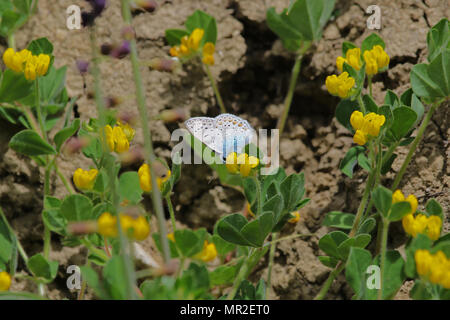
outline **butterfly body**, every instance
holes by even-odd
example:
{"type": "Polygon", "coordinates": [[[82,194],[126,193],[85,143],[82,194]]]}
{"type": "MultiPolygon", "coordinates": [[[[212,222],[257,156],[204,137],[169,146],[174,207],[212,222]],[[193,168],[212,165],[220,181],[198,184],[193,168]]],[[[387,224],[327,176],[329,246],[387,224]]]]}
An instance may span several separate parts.
{"type": "Polygon", "coordinates": [[[195,137],[224,158],[231,152],[242,153],[245,146],[252,141],[255,135],[254,129],[251,126],[247,121],[231,114],[222,114],[214,118],[202,117],[189,118],[185,123],[186,127],[195,137]]]}

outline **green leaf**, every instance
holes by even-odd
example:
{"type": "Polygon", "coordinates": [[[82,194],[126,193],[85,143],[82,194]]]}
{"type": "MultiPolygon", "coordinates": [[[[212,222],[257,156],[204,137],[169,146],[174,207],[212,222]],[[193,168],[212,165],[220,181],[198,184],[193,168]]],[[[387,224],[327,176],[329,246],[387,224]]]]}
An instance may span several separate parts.
{"type": "Polygon", "coordinates": [[[62,203],[60,210],[62,215],[69,221],[81,221],[93,219],[92,214],[93,206],[91,200],[85,196],[78,194],[74,194],[66,197],[62,203]]]}
{"type": "Polygon", "coordinates": [[[234,244],[246,246],[251,245],[248,240],[243,237],[240,231],[247,224],[247,220],[240,214],[233,214],[226,216],[219,221],[217,227],[217,231],[220,237],[225,240],[234,244]]]}
{"type": "Polygon", "coordinates": [[[327,213],[324,220],[323,219],[322,225],[332,227],[343,229],[350,229],[352,228],[355,217],[355,215],[353,214],[336,211],[332,211],[332,212],[327,213]]]}
{"type": "Polygon", "coordinates": [[[411,207],[408,201],[402,201],[402,202],[398,202],[393,204],[391,208],[391,211],[388,218],[391,222],[398,221],[400,220],[407,214],[411,211],[411,207]]]}
{"type": "Polygon", "coordinates": [[[338,251],[338,246],[343,242],[348,239],[348,235],[341,231],[334,231],[323,236],[319,241],[319,248],[324,252],[330,256],[339,259],[341,258],[340,254],[338,251]]]}
{"type": "Polygon", "coordinates": [[[319,256],[318,258],[321,263],[326,266],[330,268],[335,268],[339,260],[333,257],[327,256],[319,256]]]}
{"type": "Polygon", "coordinates": [[[0,265],[5,263],[5,265],[9,262],[12,257],[13,253],[13,245],[15,236],[10,229],[7,222],[4,213],[0,207],[0,265]]]}
{"type": "Polygon", "coordinates": [[[384,104],[386,104],[390,106],[395,108],[399,106],[400,102],[400,100],[396,94],[391,90],[387,90],[384,101],[384,104]]]}
{"type": "Polygon", "coordinates": [[[218,267],[210,273],[210,277],[211,285],[214,286],[224,285],[228,284],[232,284],[236,276],[238,271],[241,264],[237,264],[239,265],[229,266],[220,266],[218,267]]]}
{"type": "Polygon", "coordinates": [[[66,219],[61,215],[59,208],[58,209],[52,208],[48,209],[44,209],[42,213],[42,215],[43,221],[48,228],[53,232],[63,235],[65,234],[65,230],[67,223],[66,219]]]}
{"type": "Polygon", "coordinates": [[[367,218],[360,226],[357,232],[357,234],[367,234],[371,232],[374,228],[376,225],[376,220],[373,218],[367,218]]]}
{"type": "Polygon", "coordinates": [[[410,292],[410,297],[415,300],[431,300],[433,296],[432,292],[430,290],[430,286],[429,282],[425,281],[426,280],[417,279],[414,284],[410,292]]]}
{"type": "Polygon", "coordinates": [[[30,156],[47,155],[56,154],[56,150],[50,145],[41,138],[35,131],[27,129],[19,132],[10,139],[9,147],[18,152],[30,156]]]}
{"type": "Polygon", "coordinates": [[[2,14],[0,25],[0,34],[5,37],[6,37],[15,32],[20,26],[27,18],[27,16],[11,10],[9,11],[4,11],[2,14]]]}
{"type": "MultiPolygon", "coordinates": [[[[382,288],[383,288],[382,299],[392,299],[402,285],[406,277],[403,271],[404,265],[404,261],[399,252],[394,250],[386,251],[385,266],[382,288]]],[[[366,289],[366,299],[376,299],[378,294],[378,289],[366,289]]],[[[380,265],[380,257],[379,255],[374,259],[373,264],[380,265]]]]}
{"type": "Polygon", "coordinates": [[[346,266],[345,273],[347,281],[354,291],[358,300],[363,296],[366,289],[366,273],[367,269],[372,263],[372,257],[369,251],[355,247],[351,247],[346,266]]]}
{"type": "Polygon", "coordinates": [[[266,19],[268,27],[275,33],[277,34],[280,39],[287,42],[283,42],[284,45],[293,51],[298,50],[300,45],[300,40],[302,39],[302,35],[298,30],[296,24],[292,23],[285,9],[278,15],[273,7],[268,9],[266,13],[266,19]],[[291,45],[287,44],[291,43],[291,45]]]}
{"type": "Polygon", "coordinates": [[[435,199],[431,199],[427,202],[426,207],[426,213],[429,215],[435,215],[440,217],[442,221],[443,219],[444,221],[443,210],[443,209],[441,205],[435,199]]]}
{"type": "Polygon", "coordinates": [[[204,12],[200,10],[196,10],[191,16],[189,16],[185,23],[188,32],[191,33],[196,28],[202,28],[205,32],[200,45],[201,47],[204,43],[209,42],[216,43],[217,35],[217,31],[216,20],[211,16],[204,12]]]}
{"type": "Polygon", "coordinates": [[[122,300],[127,299],[127,286],[126,279],[125,275],[127,271],[122,256],[116,255],[110,259],[106,265],[103,270],[103,275],[104,285],[111,298],[115,300],[122,300]]]}
{"type": "Polygon", "coordinates": [[[349,238],[344,241],[338,246],[337,250],[341,259],[341,260],[346,261],[348,257],[350,250],[350,248],[354,246],[355,240],[355,238],[349,238]]]}
{"type": "Polygon", "coordinates": [[[54,138],[54,141],[56,146],[56,150],[59,151],[64,142],[72,136],[77,132],[80,126],[80,119],[75,119],[71,125],[71,126],[62,129],[58,132],[56,134],[54,138]]]}
{"type": "Polygon", "coordinates": [[[140,186],[139,176],[138,176],[137,172],[132,171],[126,172],[121,175],[119,179],[119,193],[121,201],[128,200],[132,204],[138,204],[142,200],[142,196],[143,192],[140,186]]]}
{"type": "Polygon", "coordinates": [[[372,193],[372,198],[373,196],[375,206],[380,213],[385,217],[388,217],[389,211],[391,207],[392,203],[392,192],[388,189],[382,186],[378,186],[372,193]]]}
{"type": "Polygon", "coordinates": [[[6,69],[3,74],[2,80],[0,86],[0,102],[7,103],[12,103],[16,101],[24,98],[30,95],[32,91],[33,86],[33,82],[28,82],[25,78],[22,73],[17,73],[9,69],[6,69]]]}
{"type": "Polygon", "coordinates": [[[417,114],[413,109],[406,107],[398,107],[393,110],[393,114],[394,120],[390,129],[396,139],[399,140],[405,136],[413,127],[415,123],[417,118],[417,114]]]}
{"type": "Polygon", "coordinates": [[[371,96],[367,94],[366,93],[363,97],[363,102],[367,111],[370,112],[378,113],[378,106],[371,96]]]}
{"type": "Polygon", "coordinates": [[[266,212],[256,219],[246,224],[241,230],[241,234],[252,246],[259,247],[263,245],[264,241],[270,232],[273,226],[273,214],[270,212],[266,212]]]}
{"type": "Polygon", "coordinates": [[[355,238],[354,246],[357,247],[361,248],[365,248],[370,242],[371,241],[371,237],[370,234],[366,234],[362,233],[364,234],[358,234],[355,238]]]}
{"type": "Polygon", "coordinates": [[[366,158],[364,154],[365,150],[364,147],[360,146],[356,146],[351,148],[350,148],[340,163],[339,168],[344,174],[351,178],[352,178],[354,169],[357,162],[361,165],[366,169],[370,170],[371,169],[369,163],[368,165],[367,156],[366,158]]]}
{"type": "Polygon", "coordinates": [[[181,38],[186,35],[189,36],[189,32],[185,30],[179,29],[166,29],[165,32],[165,36],[169,45],[173,46],[178,45],[181,43],[181,38]]]}
{"type": "Polygon", "coordinates": [[[45,259],[43,255],[39,253],[35,255],[28,259],[27,266],[30,271],[43,282],[48,283],[52,281],[56,276],[58,268],[58,261],[52,261],[45,259]]]}
{"type": "Polygon", "coordinates": [[[175,231],[174,235],[176,244],[179,249],[184,257],[191,257],[201,251],[203,247],[206,233],[201,237],[195,232],[189,229],[179,230],[175,231]]]}
{"type": "Polygon", "coordinates": [[[443,18],[435,25],[429,30],[427,35],[428,57],[428,61],[432,62],[431,61],[444,50],[450,46],[450,28],[448,19],[443,18]]]}
{"type": "Polygon", "coordinates": [[[335,116],[339,123],[340,123],[346,128],[352,132],[354,131],[350,123],[350,119],[351,115],[354,111],[359,110],[359,107],[357,102],[356,101],[346,100],[341,100],[337,106],[336,108],[336,112],[335,116]]]}
{"type": "Polygon", "coordinates": [[[444,97],[444,94],[440,88],[430,77],[428,71],[428,65],[424,64],[416,64],[412,69],[410,75],[410,80],[412,88],[415,94],[420,97],[433,100],[435,98],[444,97]]]}
{"type": "Polygon", "coordinates": [[[443,92],[443,96],[446,97],[450,96],[450,49],[445,49],[434,58],[430,63],[428,67],[428,74],[431,80],[439,87],[441,92],[443,92]]]}
{"type": "Polygon", "coordinates": [[[263,212],[270,212],[273,214],[274,222],[278,222],[280,218],[284,208],[283,199],[280,194],[276,194],[264,203],[263,208],[263,212]]]}
{"type": "Polygon", "coordinates": [[[46,38],[45,37],[34,40],[29,44],[27,49],[31,51],[34,55],[44,54],[51,55],[53,52],[53,47],[52,43],[46,38]]]}
{"type": "Polygon", "coordinates": [[[287,211],[294,211],[297,203],[301,200],[304,195],[305,191],[304,184],[305,181],[303,172],[299,174],[293,174],[289,176],[283,180],[280,186],[281,193],[283,197],[285,207],[287,211]]]}
{"type": "Polygon", "coordinates": [[[375,33],[373,33],[364,39],[361,45],[361,53],[363,54],[365,50],[370,50],[376,45],[380,45],[383,49],[385,48],[385,44],[382,38],[375,33]]]}

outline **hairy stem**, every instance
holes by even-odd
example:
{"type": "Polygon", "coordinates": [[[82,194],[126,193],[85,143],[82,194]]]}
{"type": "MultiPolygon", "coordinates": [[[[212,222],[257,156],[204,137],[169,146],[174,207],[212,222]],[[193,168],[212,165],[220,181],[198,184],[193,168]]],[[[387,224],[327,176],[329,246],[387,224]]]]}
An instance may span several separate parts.
{"type": "Polygon", "coordinates": [[[173,232],[177,231],[176,230],[176,223],[175,214],[173,208],[173,206],[171,200],[170,195],[167,195],[166,198],[166,202],[167,202],[170,215],[172,224],[173,232]]]}
{"type": "Polygon", "coordinates": [[[313,300],[323,300],[323,299],[331,286],[334,280],[342,271],[345,267],[345,263],[341,261],[342,262],[339,262],[335,269],[330,273],[328,277],[320,291],[313,300]]]}
{"type": "Polygon", "coordinates": [[[273,233],[271,243],[269,257],[268,273],[267,280],[266,298],[266,300],[268,296],[270,291],[271,285],[271,279],[272,269],[274,261],[274,257],[276,248],[276,241],[278,237],[278,233],[273,233]]]}
{"type": "MultiPolygon", "coordinates": [[[[139,67],[139,62],[137,54],[137,49],[136,40],[132,39],[130,42],[130,55],[134,80],[136,88],[137,102],[140,116],[144,139],[145,159],[149,166],[152,187],[153,186],[157,186],[156,177],[152,165],[156,159],[153,149],[153,146],[151,134],[148,123],[147,108],[143,85],[139,67]]],[[[152,192],[153,207],[157,217],[159,227],[160,239],[164,261],[167,263],[170,259],[170,254],[169,245],[167,237],[166,223],[164,213],[162,198],[159,188],[153,187],[152,192]]],[[[124,21],[129,25],[131,25],[131,13],[129,0],[122,0],[122,13],[124,21]]]]}
{"type": "Polygon", "coordinates": [[[215,79],[214,78],[208,65],[205,65],[206,72],[210,81],[214,92],[221,111],[221,113],[226,113],[226,109],[223,102],[222,98],[215,79]]]}
{"type": "Polygon", "coordinates": [[[378,300],[382,299],[383,286],[383,282],[385,273],[385,261],[386,257],[387,241],[389,225],[389,221],[386,219],[382,218],[382,226],[383,224],[382,231],[381,252],[380,261],[381,259],[380,266],[380,288],[378,292],[378,300]]]}

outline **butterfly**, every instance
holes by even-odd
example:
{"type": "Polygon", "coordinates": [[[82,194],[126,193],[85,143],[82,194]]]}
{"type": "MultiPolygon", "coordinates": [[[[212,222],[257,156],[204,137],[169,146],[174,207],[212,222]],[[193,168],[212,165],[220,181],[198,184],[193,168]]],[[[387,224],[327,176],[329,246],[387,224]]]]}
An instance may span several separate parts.
{"type": "Polygon", "coordinates": [[[193,136],[199,140],[222,157],[224,159],[226,159],[227,155],[232,152],[241,153],[246,145],[250,143],[255,136],[255,131],[247,121],[237,116],[226,113],[213,118],[205,117],[196,117],[188,119],[185,123],[187,128],[193,136]]]}

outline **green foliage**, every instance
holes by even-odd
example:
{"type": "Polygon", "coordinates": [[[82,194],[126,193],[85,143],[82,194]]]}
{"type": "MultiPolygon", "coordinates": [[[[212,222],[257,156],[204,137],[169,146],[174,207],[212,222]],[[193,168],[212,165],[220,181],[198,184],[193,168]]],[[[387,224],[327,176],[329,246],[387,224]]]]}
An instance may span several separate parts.
{"type": "Polygon", "coordinates": [[[27,129],[20,132],[13,136],[10,141],[9,146],[11,148],[18,152],[28,156],[32,156],[49,155],[56,154],[56,150],[49,144],[40,137],[39,134],[32,130],[27,129]]]}
{"type": "Polygon", "coordinates": [[[356,146],[349,149],[347,153],[340,163],[339,168],[344,174],[351,178],[353,177],[353,172],[355,167],[357,163],[363,168],[368,171],[372,170],[371,169],[369,161],[365,155],[365,148],[361,146],[356,146]]]}
{"type": "Polygon", "coordinates": [[[354,214],[346,213],[337,211],[333,211],[326,214],[325,218],[322,223],[325,226],[333,227],[341,229],[350,229],[352,228],[355,216],[354,214]]]}
{"type": "Polygon", "coordinates": [[[34,276],[38,278],[38,281],[45,283],[51,283],[56,276],[58,268],[58,261],[53,261],[47,260],[42,254],[37,254],[29,258],[27,265],[29,269],[34,275],[34,276]]]}
{"type": "Polygon", "coordinates": [[[309,41],[316,41],[320,39],[322,34],[322,30],[330,17],[334,7],[335,0],[297,0],[288,9],[283,10],[279,15],[274,8],[267,9],[266,18],[269,28],[282,40],[284,46],[291,51],[296,51],[300,49],[302,42],[309,41]]]}

